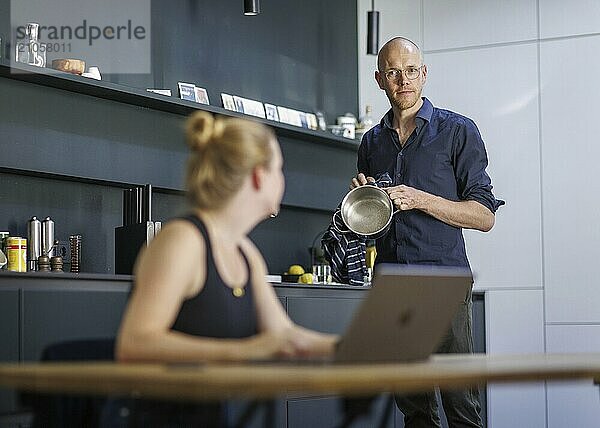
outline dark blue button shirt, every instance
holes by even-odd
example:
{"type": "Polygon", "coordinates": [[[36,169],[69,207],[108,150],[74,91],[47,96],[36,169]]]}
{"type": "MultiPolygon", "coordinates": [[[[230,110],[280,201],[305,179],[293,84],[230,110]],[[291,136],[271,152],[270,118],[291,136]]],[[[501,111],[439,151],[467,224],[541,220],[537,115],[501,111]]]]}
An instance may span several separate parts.
{"type": "MultiPolygon", "coordinates": [[[[429,100],[423,97],[423,104],[416,116],[416,128],[402,148],[398,134],[393,127],[393,110],[388,111],[379,124],[364,134],[358,153],[358,171],[377,179],[388,174],[394,186],[402,184],[454,201],[475,200],[494,212],[505,202],[496,199],[492,193],[491,179],[485,171],[488,163],[485,147],[476,125],[472,120],[453,112],[434,107],[429,100]]],[[[455,266],[469,266],[462,229],[447,224],[419,210],[409,210],[397,213],[394,217],[394,223],[388,234],[377,241],[377,262],[455,266]]]]}

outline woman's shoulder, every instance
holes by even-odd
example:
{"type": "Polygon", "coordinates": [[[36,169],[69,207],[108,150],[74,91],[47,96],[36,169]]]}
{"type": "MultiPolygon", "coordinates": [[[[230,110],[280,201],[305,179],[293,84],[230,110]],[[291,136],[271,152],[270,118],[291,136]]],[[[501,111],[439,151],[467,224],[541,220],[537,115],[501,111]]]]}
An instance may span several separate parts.
{"type": "Polygon", "coordinates": [[[203,251],[205,246],[205,239],[194,224],[187,220],[183,219],[173,219],[168,222],[162,227],[160,232],[156,235],[146,250],[147,253],[158,255],[164,258],[173,258],[184,257],[184,253],[203,251]]]}
{"type": "Polygon", "coordinates": [[[188,217],[181,217],[170,220],[162,226],[161,231],[155,237],[177,237],[186,241],[204,241],[202,234],[197,225],[192,222],[188,217]]]}
{"type": "Polygon", "coordinates": [[[206,245],[202,236],[190,222],[178,219],[167,222],[161,230],[154,238],[148,247],[144,248],[136,263],[135,269],[138,282],[151,284],[151,288],[158,286],[157,284],[163,284],[175,293],[180,287],[182,295],[189,295],[197,284],[204,274],[203,263],[206,245]]]}

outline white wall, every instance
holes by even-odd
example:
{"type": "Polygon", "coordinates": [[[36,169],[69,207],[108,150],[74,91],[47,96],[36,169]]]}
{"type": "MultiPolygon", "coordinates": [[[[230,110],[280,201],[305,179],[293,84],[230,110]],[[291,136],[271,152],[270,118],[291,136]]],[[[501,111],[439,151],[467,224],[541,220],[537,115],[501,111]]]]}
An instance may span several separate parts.
{"type": "MultiPolygon", "coordinates": [[[[463,113],[476,121],[486,144],[490,161],[489,172],[492,177],[496,196],[508,202],[497,214],[495,228],[488,234],[466,231],[467,248],[476,279],[476,287],[486,291],[486,325],[488,353],[505,353],[600,351],[600,280],[595,268],[600,258],[600,227],[595,225],[600,213],[600,181],[597,176],[600,147],[596,122],[600,109],[595,105],[600,86],[600,0],[409,0],[376,0],[375,7],[381,14],[380,44],[397,35],[411,38],[422,47],[429,73],[425,93],[435,105],[463,113]]],[[[600,426],[600,400],[597,388],[588,383],[493,386],[488,387],[490,427],[519,426],[575,427],[582,428],[600,426]]],[[[374,83],[375,56],[366,56],[366,13],[372,5],[369,0],[358,0],[360,105],[372,104],[377,121],[389,107],[385,94],[374,83]]]]}
{"type": "MultiPolygon", "coordinates": [[[[371,0],[357,0],[358,12],[359,80],[359,102],[360,114],[364,113],[366,105],[371,105],[373,109],[373,117],[376,122],[381,118],[390,107],[384,92],[379,89],[374,78],[374,72],[376,68],[376,55],[366,55],[367,21],[367,11],[371,10],[371,0]]],[[[420,45],[421,41],[421,8],[417,6],[420,1],[377,0],[375,4],[376,8],[380,13],[380,47],[386,41],[399,34],[398,31],[402,31],[401,35],[409,38],[420,45]]]]}

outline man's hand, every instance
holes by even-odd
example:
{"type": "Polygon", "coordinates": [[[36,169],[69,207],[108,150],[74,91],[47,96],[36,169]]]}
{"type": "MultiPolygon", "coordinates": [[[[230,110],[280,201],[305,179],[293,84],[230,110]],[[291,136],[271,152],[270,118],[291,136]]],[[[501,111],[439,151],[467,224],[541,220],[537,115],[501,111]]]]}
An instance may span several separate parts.
{"type": "Polygon", "coordinates": [[[495,216],[489,209],[480,203],[474,200],[452,201],[446,199],[405,185],[390,187],[384,189],[388,193],[396,208],[401,211],[417,209],[445,223],[455,227],[474,229],[486,232],[490,230],[493,226],[495,221],[495,216]]]}
{"type": "Polygon", "coordinates": [[[431,199],[432,195],[426,192],[404,185],[398,185],[400,186],[389,187],[384,189],[389,195],[397,209],[403,211],[415,209],[419,209],[424,210],[431,199]]]}
{"type": "Polygon", "coordinates": [[[367,184],[375,184],[375,179],[372,177],[366,177],[363,173],[359,173],[354,179],[353,177],[350,185],[350,189],[353,189],[360,186],[367,184]]]}

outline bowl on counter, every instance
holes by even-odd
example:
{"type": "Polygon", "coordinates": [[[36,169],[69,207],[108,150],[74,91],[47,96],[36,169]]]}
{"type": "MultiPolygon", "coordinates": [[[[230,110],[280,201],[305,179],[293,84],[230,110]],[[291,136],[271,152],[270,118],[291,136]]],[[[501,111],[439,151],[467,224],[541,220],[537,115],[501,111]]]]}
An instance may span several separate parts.
{"type": "Polygon", "coordinates": [[[302,275],[294,274],[289,274],[285,273],[281,275],[282,279],[282,282],[297,283],[299,278],[302,275]]]}

